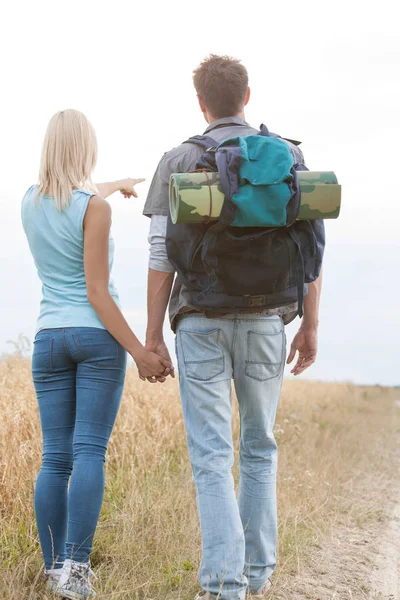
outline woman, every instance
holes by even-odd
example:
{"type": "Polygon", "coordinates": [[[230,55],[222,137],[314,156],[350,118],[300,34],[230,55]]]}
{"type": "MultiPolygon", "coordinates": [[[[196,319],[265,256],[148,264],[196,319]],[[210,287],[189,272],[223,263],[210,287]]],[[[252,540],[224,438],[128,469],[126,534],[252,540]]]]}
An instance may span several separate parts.
{"type": "Polygon", "coordinates": [[[79,600],[94,594],[89,579],[89,558],[104,493],[104,463],[107,446],[118,411],[124,384],[127,351],[136,362],[141,378],[163,381],[168,374],[173,374],[172,364],[156,354],[145,350],[130,328],[119,309],[117,292],[109,275],[113,262],[114,244],[110,236],[111,208],[104,198],[119,190],[127,197],[137,196],[133,186],[143,179],[131,179],[94,186],[90,178],[97,160],[97,144],[94,130],[84,115],[76,110],[65,110],[54,115],[48,126],[43,147],[38,186],[29,188],[22,202],[22,221],[42,285],[42,298],[32,361],[33,379],[38,400],[43,437],[43,459],[35,489],[35,509],[38,529],[49,587],[64,597],[79,600]]]}

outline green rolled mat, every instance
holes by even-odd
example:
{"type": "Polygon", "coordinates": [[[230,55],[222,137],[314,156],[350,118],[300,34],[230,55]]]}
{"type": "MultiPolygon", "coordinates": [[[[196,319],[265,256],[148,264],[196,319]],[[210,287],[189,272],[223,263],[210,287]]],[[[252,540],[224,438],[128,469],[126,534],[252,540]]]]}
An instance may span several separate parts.
{"type": "MultiPolygon", "coordinates": [[[[194,172],[181,174],[172,174],[170,178],[169,193],[170,212],[173,223],[198,223],[217,220],[220,215],[224,200],[224,196],[218,173],[212,172],[194,172]]],[[[301,204],[298,219],[303,220],[326,219],[336,219],[339,215],[341,203],[341,187],[338,183],[335,173],[331,171],[297,171],[301,190],[301,204]]]]}

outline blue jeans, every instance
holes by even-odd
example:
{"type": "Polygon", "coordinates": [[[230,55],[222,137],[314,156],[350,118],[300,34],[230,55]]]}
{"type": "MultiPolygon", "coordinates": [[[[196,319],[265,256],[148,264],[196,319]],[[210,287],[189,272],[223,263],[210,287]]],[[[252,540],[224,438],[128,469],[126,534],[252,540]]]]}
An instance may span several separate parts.
{"type": "Polygon", "coordinates": [[[66,557],[83,563],[88,561],[102,503],[104,488],[104,463],[107,446],[118,411],[123,390],[126,365],[126,352],[105,329],[80,327],[74,328],[41,330],[36,336],[32,361],[32,374],[38,401],[43,435],[43,455],[42,464],[37,480],[35,494],[35,508],[38,531],[46,568],[59,567],[66,557]]]}
{"type": "Polygon", "coordinates": [[[282,319],[278,316],[238,315],[210,319],[200,315],[188,315],[180,318],[177,329],[177,348],[181,395],[188,447],[196,489],[202,539],[202,560],[199,572],[200,586],[212,594],[219,594],[222,600],[243,600],[248,586],[253,591],[259,591],[276,567],[277,516],[276,493],[277,449],[273,431],[282,382],[286,348],[286,341],[282,319]],[[231,470],[234,462],[232,432],[231,382],[233,378],[240,411],[240,480],[237,498],[231,470]]]}

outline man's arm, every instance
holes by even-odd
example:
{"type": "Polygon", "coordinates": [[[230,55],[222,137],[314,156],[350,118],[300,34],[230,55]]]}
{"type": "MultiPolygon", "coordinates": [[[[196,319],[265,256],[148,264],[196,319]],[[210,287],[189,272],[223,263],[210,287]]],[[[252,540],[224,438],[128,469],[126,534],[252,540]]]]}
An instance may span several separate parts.
{"type": "Polygon", "coordinates": [[[322,271],[315,281],[308,284],[308,292],[304,299],[304,314],[301,326],[310,329],[317,329],[319,324],[319,309],[322,286],[322,271]]]}
{"type": "Polygon", "coordinates": [[[289,365],[293,360],[297,350],[298,354],[297,361],[291,372],[294,376],[300,374],[314,363],[316,359],[318,344],[319,307],[322,285],[322,271],[319,276],[315,281],[308,284],[308,293],[304,299],[304,313],[300,328],[293,340],[287,362],[289,365]]]}
{"type": "Polygon", "coordinates": [[[88,300],[107,330],[131,355],[134,359],[142,376],[149,377],[166,376],[172,371],[172,365],[163,358],[145,350],[129,326],[111,295],[108,288],[109,282],[109,238],[111,223],[111,209],[108,203],[99,196],[93,196],[90,200],[83,223],[84,233],[84,266],[88,300]]]}
{"type": "Polygon", "coordinates": [[[166,312],[171,292],[174,279],[174,273],[164,272],[159,271],[149,268],[148,273],[148,285],[147,300],[148,320],[146,334],[146,349],[157,348],[157,353],[163,356],[170,356],[164,342],[163,333],[163,326],[166,312]]]}
{"type": "Polygon", "coordinates": [[[158,166],[153,178],[144,210],[144,214],[151,217],[149,240],[150,246],[150,253],[148,277],[148,320],[146,336],[146,349],[157,348],[157,353],[164,357],[170,356],[163,337],[163,325],[175,274],[175,270],[167,258],[166,239],[169,208],[169,183],[170,175],[175,172],[187,172],[193,169],[196,163],[198,150],[196,146],[190,150],[190,144],[176,148],[172,151],[164,154],[158,166]]]}
{"type": "Polygon", "coordinates": [[[146,349],[153,351],[156,347],[158,354],[164,357],[169,357],[169,353],[164,341],[163,334],[163,325],[174,279],[175,273],[174,269],[168,260],[165,242],[167,226],[167,217],[159,215],[153,215],[151,219],[150,231],[149,235],[150,251],[148,278],[147,302],[148,318],[146,336],[146,349]]]}
{"type": "MultiPolygon", "coordinates": [[[[315,281],[308,284],[308,292],[304,299],[303,316],[299,330],[293,340],[291,346],[290,352],[287,361],[287,365],[292,362],[298,352],[297,362],[291,371],[292,374],[297,375],[301,373],[315,362],[317,353],[318,343],[319,306],[322,287],[322,271],[315,281]]],[[[297,164],[306,166],[303,153],[299,147],[289,142],[292,153],[297,164]]]]}

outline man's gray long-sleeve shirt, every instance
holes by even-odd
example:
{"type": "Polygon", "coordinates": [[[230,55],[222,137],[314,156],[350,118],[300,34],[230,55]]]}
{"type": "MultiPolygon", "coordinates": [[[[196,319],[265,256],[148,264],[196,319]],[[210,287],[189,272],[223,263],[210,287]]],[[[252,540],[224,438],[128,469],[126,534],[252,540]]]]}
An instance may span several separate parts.
{"type": "MultiPolygon", "coordinates": [[[[169,212],[169,181],[171,173],[183,173],[195,170],[198,161],[202,154],[202,150],[195,144],[185,143],[164,154],[153,177],[143,212],[144,215],[151,217],[151,222],[149,238],[150,248],[149,268],[168,273],[173,273],[174,269],[168,260],[165,242],[168,216],[169,212]]],[[[212,122],[203,134],[208,135],[220,143],[232,137],[254,135],[260,132],[253,128],[243,119],[239,117],[228,117],[212,122]]],[[[191,305],[188,292],[184,286],[176,279],[172,293],[169,307],[171,326],[174,331],[177,318],[180,314],[200,311],[191,305]]],[[[266,309],[257,312],[268,315],[281,315],[285,322],[290,322],[297,313],[297,303],[288,306],[272,309],[266,309]]],[[[304,164],[303,154],[297,146],[288,142],[297,163],[304,164]]]]}

